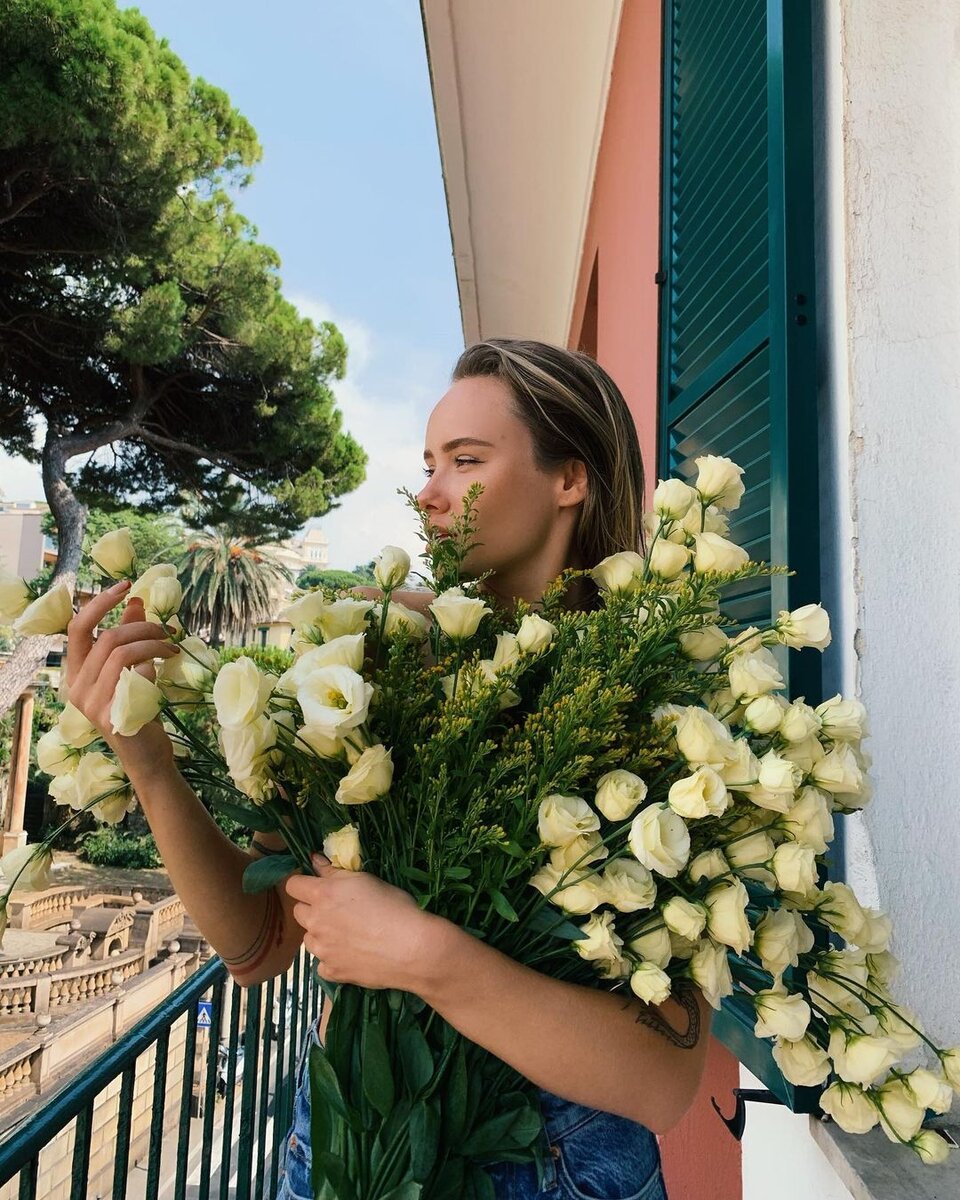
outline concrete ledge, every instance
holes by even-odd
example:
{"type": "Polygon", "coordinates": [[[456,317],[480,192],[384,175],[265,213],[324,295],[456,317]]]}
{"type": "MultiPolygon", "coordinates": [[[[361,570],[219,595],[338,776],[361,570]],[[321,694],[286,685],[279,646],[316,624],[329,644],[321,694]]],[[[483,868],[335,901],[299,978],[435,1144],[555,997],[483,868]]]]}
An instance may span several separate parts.
{"type": "MultiPolygon", "coordinates": [[[[877,1128],[864,1135],[847,1134],[833,1122],[810,1118],[811,1134],[836,1172],[855,1200],[956,1200],[960,1195],[960,1151],[953,1151],[945,1164],[925,1166],[913,1152],[893,1143],[877,1128]]],[[[943,1127],[956,1142],[960,1142],[960,1127],[948,1124],[943,1127]]]]}

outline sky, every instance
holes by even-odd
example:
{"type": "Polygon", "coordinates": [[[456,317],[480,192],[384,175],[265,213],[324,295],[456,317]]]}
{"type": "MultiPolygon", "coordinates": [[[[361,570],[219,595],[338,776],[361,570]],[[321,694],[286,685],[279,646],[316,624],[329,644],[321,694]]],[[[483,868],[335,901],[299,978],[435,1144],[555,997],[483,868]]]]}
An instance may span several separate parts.
{"type": "MultiPolygon", "coordinates": [[[[264,153],[251,185],[236,197],[239,209],[257,225],[260,239],[280,252],[284,294],[307,316],[335,321],[350,347],[347,378],[334,387],[345,425],[369,454],[367,481],[318,522],[330,541],[330,566],[347,569],[370,559],[386,544],[402,545],[413,554],[420,549],[412,515],[395,489],[421,487],[423,432],[431,407],[444,392],[462,343],[454,270],[419,5],[412,0],[375,0],[371,3],[293,0],[142,0],[136,5],[192,72],[223,88],[257,131],[264,153]]],[[[0,455],[0,486],[7,499],[43,499],[39,471],[25,462],[0,455]]]]}

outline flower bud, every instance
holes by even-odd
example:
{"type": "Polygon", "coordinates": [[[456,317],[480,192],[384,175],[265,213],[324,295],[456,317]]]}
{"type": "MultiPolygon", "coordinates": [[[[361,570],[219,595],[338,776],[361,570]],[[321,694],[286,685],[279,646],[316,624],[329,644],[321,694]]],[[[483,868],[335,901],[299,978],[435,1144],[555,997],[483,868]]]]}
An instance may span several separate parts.
{"type": "Polygon", "coordinates": [[[394,546],[386,546],[375,560],[374,571],[374,577],[379,587],[385,592],[389,592],[401,586],[409,574],[411,563],[410,555],[401,548],[394,546]]]}
{"type": "Polygon", "coordinates": [[[66,632],[69,623],[73,616],[72,598],[70,590],[66,585],[61,583],[39,597],[27,606],[13,622],[12,629],[19,635],[52,635],[66,632]]]}
{"type": "Polygon", "coordinates": [[[129,528],[124,527],[106,533],[91,546],[89,555],[105,574],[116,579],[128,577],[132,574],[136,555],[129,528]]]}

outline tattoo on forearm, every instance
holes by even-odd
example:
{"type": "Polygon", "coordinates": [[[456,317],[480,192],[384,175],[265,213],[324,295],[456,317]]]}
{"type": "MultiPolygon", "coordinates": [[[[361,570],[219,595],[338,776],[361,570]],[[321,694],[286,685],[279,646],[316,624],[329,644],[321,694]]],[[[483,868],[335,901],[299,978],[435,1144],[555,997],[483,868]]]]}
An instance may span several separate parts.
{"type": "Polygon", "coordinates": [[[643,1004],[637,1014],[637,1021],[659,1032],[678,1048],[689,1049],[697,1045],[700,1035],[700,1013],[696,999],[691,989],[679,986],[671,995],[688,1015],[686,1031],[679,1032],[675,1030],[661,1013],[658,1006],[643,1004]]]}
{"type": "Polygon", "coordinates": [[[235,977],[253,973],[264,961],[275,946],[279,946],[282,940],[284,928],[282,907],[274,888],[266,892],[266,901],[263,919],[257,934],[248,949],[238,956],[220,955],[235,977]]]}

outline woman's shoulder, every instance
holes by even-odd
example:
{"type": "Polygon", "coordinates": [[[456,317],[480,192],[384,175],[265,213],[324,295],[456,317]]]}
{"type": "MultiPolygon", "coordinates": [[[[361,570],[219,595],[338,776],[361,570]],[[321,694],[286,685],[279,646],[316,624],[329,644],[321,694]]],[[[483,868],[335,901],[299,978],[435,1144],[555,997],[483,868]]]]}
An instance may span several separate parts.
{"type": "MultiPolygon", "coordinates": [[[[392,600],[418,612],[426,613],[428,606],[435,598],[435,593],[428,589],[411,589],[392,592],[392,600]]],[[[351,593],[370,600],[381,601],[383,597],[382,591],[378,588],[370,586],[358,586],[351,589],[351,593]]]]}

